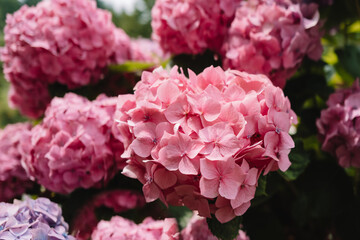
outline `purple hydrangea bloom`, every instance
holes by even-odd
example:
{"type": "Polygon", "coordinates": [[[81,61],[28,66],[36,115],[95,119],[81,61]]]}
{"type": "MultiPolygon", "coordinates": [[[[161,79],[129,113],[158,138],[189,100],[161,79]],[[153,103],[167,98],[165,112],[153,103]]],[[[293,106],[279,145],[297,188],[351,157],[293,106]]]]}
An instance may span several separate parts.
{"type": "Polygon", "coordinates": [[[0,239],[5,240],[12,240],[16,239],[27,240],[75,240],[75,238],[67,234],[68,229],[68,225],[64,220],[62,216],[62,212],[60,207],[46,198],[39,198],[35,200],[29,198],[23,201],[19,201],[15,200],[13,204],[4,203],[0,203],[0,239]]]}

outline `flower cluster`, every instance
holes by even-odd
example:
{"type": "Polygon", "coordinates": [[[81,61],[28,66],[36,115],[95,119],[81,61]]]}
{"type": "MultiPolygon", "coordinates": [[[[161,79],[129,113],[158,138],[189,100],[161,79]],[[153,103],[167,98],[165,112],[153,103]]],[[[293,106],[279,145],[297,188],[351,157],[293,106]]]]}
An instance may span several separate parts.
{"type": "Polygon", "coordinates": [[[231,68],[249,72],[266,74],[273,82],[277,86],[283,87],[287,78],[293,75],[304,57],[307,56],[314,60],[320,59],[322,51],[320,39],[321,35],[319,29],[319,15],[316,4],[293,4],[289,1],[284,0],[280,1],[252,0],[242,2],[240,7],[236,11],[235,18],[230,27],[227,38],[222,48],[223,64],[224,68],[231,68]]]}
{"type": "Polygon", "coordinates": [[[32,183],[27,176],[24,169],[21,165],[21,154],[22,150],[20,144],[23,135],[30,131],[31,127],[31,123],[19,123],[17,124],[7,125],[5,129],[0,130],[0,202],[8,201],[24,193],[26,189],[31,188],[33,184],[32,183]]]}
{"type": "MultiPolygon", "coordinates": [[[[194,214],[193,216],[188,223],[186,227],[181,232],[181,239],[186,240],[218,240],[218,238],[213,235],[208,227],[206,220],[206,218],[199,217],[198,215],[194,214]]],[[[250,239],[246,234],[246,233],[241,230],[239,230],[239,235],[233,240],[250,240],[250,239]]]]}
{"type": "Polygon", "coordinates": [[[12,239],[33,240],[43,239],[62,240],[75,240],[74,237],[67,235],[68,227],[62,216],[61,208],[57,205],[46,198],[39,198],[35,200],[27,199],[23,202],[19,201],[14,201],[14,204],[0,203],[0,214],[1,218],[0,223],[0,239],[8,240],[12,239]]]}
{"type": "Polygon", "coordinates": [[[167,0],[157,0],[152,10],[152,24],[153,33],[152,38],[160,43],[161,47],[167,52],[178,54],[186,53],[191,54],[197,54],[202,52],[207,49],[211,49],[217,52],[221,47],[222,43],[227,30],[227,26],[233,17],[235,7],[239,4],[240,0],[191,0],[187,1],[167,0]]]}
{"type": "Polygon", "coordinates": [[[222,222],[227,222],[237,215],[242,215],[250,205],[250,201],[254,196],[258,178],[263,170],[265,174],[278,169],[285,171],[290,165],[288,155],[294,144],[288,133],[291,124],[296,122],[296,116],[290,108],[290,103],[280,88],[274,87],[269,79],[263,75],[253,75],[237,71],[224,71],[220,68],[209,67],[197,76],[189,70],[189,79],[175,67],[169,72],[159,68],[152,73],[144,71],[141,81],[136,85],[134,95],[119,96],[114,126],[120,139],[124,144],[125,150],[122,157],[129,159],[122,173],[129,177],[136,178],[143,183],[143,191],[147,202],[160,198],[163,202],[175,205],[185,205],[193,210],[198,210],[201,216],[210,217],[211,212],[222,222]]]}
{"type": "Polygon", "coordinates": [[[98,223],[98,220],[95,214],[96,209],[102,207],[106,207],[112,209],[116,213],[120,213],[127,210],[136,208],[141,207],[145,204],[145,200],[141,194],[134,192],[126,190],[113,190],[109,191],[103,192],[97,195],[80,210],[77,214],[73,222],[72,227],[78,240],[87,240],[91,235],[93,231],[98,223]]]}
{"type": "Polygon", "coordinates": [[[83,0],[50,0],[41,2],[35,7],[24,6],[12,15],[7,16],[5,31],[5,46],[2,50],[1,58],[4,63],[4,72],[7,79],[11,84],[10,101],[12,105],[19,108],[23,114],[35,118],[40,116],[50,100],[49,94],[47,89],[48,85],[57,82],[71,88],[87,85],[96,82],[101,78],[104,69],[114,55],[115,45],[117,49],[116,60],[123,60],[119,53],[123,51],[126,59],[128,55],[130,45],[125,33],[117,30],[111,20],[111,15],[108,11],[97,9],[95,1],[83,0]]]}
{"type": "Polygon", "coordinates": [[[141,38],[137,38],[139,39],[133,39],[131,42],[131,58],[133,61],[146,62],[153,63],[159,65],[163,61],[169,58],[169,54],[164,53],[164,51],[163,51],[158,43],[149,39],[141,38]]]}
{"type": "Polygon", "coordinates": [[[178,239],[178,229],[176,220],[168,218],[164,220],[159,220],[155,221],[150,217],[146,218],[142,223],[138,225],[130,220],[123,218],[119,216],[115,216],[109,221],[102,221],[98,224],[96,228],[92,234],[91,239],[96,240],[125,240],[129,239],[144,240],[173,240],[178,239]]]}
{"type": "Polygon", "coordinates": [[[287,78],[293,75],[305,56],[315,60],[320,59],[322,51],[319,16],[316,4],[296,4],[288,0],[251,0],[247,1],[233,0],[212,0],[208,1],[202,0],[181,1],[169,0],[157,0],[152,12],[153,39],[157,41],[164,50],[176,54],[199,54],[209,49],[222,55],[223,67],[235,69],[252,73],[259,73],[267,75],[273,82],[277,86],[283,87],[287,78]]]}
{"type": "Polygon", "coordinates": [[[339,164],[343,167],[360,167],[360,91],[359,80],[357,80],[351,88],[342,89],[332,94],[327,101],[328,108],[321,112],[321,117],[316,122],[319,134],[322,141],[322,149],[334,155],[338,158],[339,164]]]}
{"type": "Polygon", "coordinates": [[[22,157],[26,169],[30,176],[48,189],[60,193],[69,193],[79,187],[86,188],[101,186],[113,177],[121,164],[121,158],[119,157],[123,151],[123,145],[114,138],[111,134],[111,128],[113,124],[113,115],[115,111],[116,98],[108,98],[101,96],[92,102],[84,98],[71,93],[67,93],[64,98],[54,98],[51,102],[45,113],[45,117],[41,123],[33,128],[30,134],[23,136],[24,153],[22,157]]]}

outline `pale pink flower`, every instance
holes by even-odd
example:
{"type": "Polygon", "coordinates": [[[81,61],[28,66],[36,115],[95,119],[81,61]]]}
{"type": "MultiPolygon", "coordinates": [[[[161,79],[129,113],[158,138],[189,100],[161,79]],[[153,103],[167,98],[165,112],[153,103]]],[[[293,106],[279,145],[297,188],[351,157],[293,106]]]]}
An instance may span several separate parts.
{"type": "Polygon", "coordinates": [[[202,155],[203,153],[207,159],[212,160],[225,160],[235,154],[239,149],[239,141],[236,137],[231,126],[223,122],[207,127],[204,128],[199,131],[199,136],[201,140],[205,143],[205,147],[201,151],[202,155]]]}
{"type": "Polygon", "coordinates": [[[177,224],[175,219],[168,218],[163,220],[158,220],[156,221],[149,217],[144,220],[141,224],[137,225],[130,220],[123,218],[119,216],[113,216],[110,221],[100,221],[96,228],[91,235],[91,239],[96,240],[125,240],[129,239],[144,240],[174,240],[179,239],[178,229],[177,224]]]}
{"type": "Polygon", "coordinates": [[[155,65],[159,66],[163,61],[167,60],[170,56],[169,54],[164,53],[164,52],[161,48],[158,42],[153,41],[149,39],[141,38],[137,38],[139,39],[132,39],[131,42],[131,60],[134,61],[153,63],[155,65]]]}
{"type": "Polygon", "coordinates": [[[240,166],[234,163],[234,159],[230,158],[225,161],[209,161],[205,159],[201,160],[200,165],[202,176],[200,180],[200,186],[201,194],[206,197],[210,198],[214,198],[219,195],[224,197],[228,199],[235,199],[239,188],[244,181],[245,175],[240,166]]]}
{"type": "MultiPolygon", "coordinates": [[[[183,240],[218,240],[218,238],[213,235],[208,227],[206,220],[206,218],[200,217],[195,212],[185,228],[181,231],[181,236],[183,240]]],[[[243,230],[239,230],[239,235],[233,240],[250,240],[250,239],[243,230]]]]}
{"type": "Polygon", "coordinates": [[[179,132],[178,132],[173,136],[169,137],[167,140],[168,144],[159,151],[159,162],[166,168],[171,171],[179,170],[181,173],[186,174],[197,175],[199,168],[199,157],[197,156],[203,147],[202,141],[192,139],[188,136],[179,132]]]}

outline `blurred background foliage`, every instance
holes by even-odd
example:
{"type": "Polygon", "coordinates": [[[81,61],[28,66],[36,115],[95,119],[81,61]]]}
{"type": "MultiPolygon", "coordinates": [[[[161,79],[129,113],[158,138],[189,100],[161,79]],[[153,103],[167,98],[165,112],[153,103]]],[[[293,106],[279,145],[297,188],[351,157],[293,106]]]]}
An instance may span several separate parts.
{"type": "MultiPolygon", "coordinates": [[[[320,111],[325,108],[328,96],[338,88],[346,86],[351,86],[356,78],[360,77],[360,0],[334,0],[333,6],[321,7],[321,16],[324,20],[323,30],[325,35],[322,40],[324,51],[321,61],[316,62],[306,59],[293,78],[288,81],[284,91],[291,101],[292,107],[299,117],[299,124],[293,137],[297,147],[290,154],[292,165],[287,173],[273,172],[263,179],[251,207],[243,218],[243,225],[252,240],[263,239],[300,239],[315,240],[360,239],[360,171],[352,168],[345,170],[338,165],[336,159],[321,151],[321,145],[317,138],[317,130],[315,122],[320,115],[320,111]]],[[[156,0],[138,0],[136,8],[133,12],[114,12],[111,8],[114,23],[125,30],[131,37],[150,37],[151,33],[150,21],[151,17],[150,10],[156,0]]],[[[18,112],[9,108],[7,102],[8,84],[0,72],[0,127],[4,127],[8,123],[25,120],[18,112]]],[[[34,5],[40,0],[0,0],[0,28],[3,29],[7,13],[13,13],[23,4],[34,5]]],[[[172,60],[187,67],[199,67],[199,61],[206,65],[217,63],[209,62],[206,53],[195,60],[182,55],[172,60]]],[[[188,212],[182,210],[175,214],[181,223],[183,218],[188,217],[188,212]]],[[[98,6],[102,8],[109,8],[101,0],[97,0],[98,6]]],[[[3,31],[0,31],[0,46],[3,46],[3,31]]]]}

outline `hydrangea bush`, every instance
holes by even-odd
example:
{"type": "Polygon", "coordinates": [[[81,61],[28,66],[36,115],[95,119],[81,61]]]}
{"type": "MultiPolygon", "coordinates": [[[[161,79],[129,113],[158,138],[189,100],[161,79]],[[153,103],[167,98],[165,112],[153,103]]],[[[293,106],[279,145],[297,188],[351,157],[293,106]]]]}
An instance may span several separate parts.
{"type": "MultiPolygon", "coordinates": [[[[0,131],[0,239],[68,240],[133,239],[221,239],[225,240],[292,239],[353,239],[360,235],[360,189],[359,112],[360,78],[359,0],[338,1],[292,0],[156,0],[151,11],[142,14],[140,8],[135,8],[133,16],[123,13],[113,17],[108,10],[98,8],[95,0],[45,0],[31,7],[23,6],[7,16],[3,46],[0,51],[4,76],[9,83],[8,103],[33,120],[9,124],[0,131]],[[141,23],[132,22],[133,30],[146,22],[151,14],[152,39],[136,36],[127,28],[121,29],[114,24],[125,26],[122,21],[137,18],[141,23]]],[[[10,114],[0,116],[5,121],[15,122],[10,114]]],[[[141,7],[145,9],[152,4],[147,1],[141,7]]]]}

